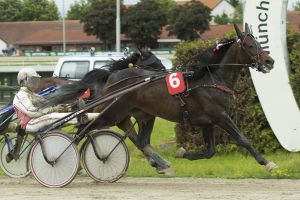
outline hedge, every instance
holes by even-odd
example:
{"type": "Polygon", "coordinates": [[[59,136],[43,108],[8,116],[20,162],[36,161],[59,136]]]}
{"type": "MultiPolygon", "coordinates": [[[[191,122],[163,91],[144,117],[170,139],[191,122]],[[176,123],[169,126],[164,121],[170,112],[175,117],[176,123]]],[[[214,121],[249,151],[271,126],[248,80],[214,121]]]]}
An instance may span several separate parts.
{"type": "MultiPolygon", "coordinates": [[[[250,141],[257,150],[263,153],[272,152],[283,149],[276,138],[270,127],[262,109],[253,85],[250,75],[249,70],[245,69],[241,73],[237,82],[234,88],[236,94],[236,98],[231,98],[228,112],[241,131],[250,141]]],[[[296,33],[288,33],[287,39],[288,43],[289,57],[291,65],[291,73],[290,78],[295,97],[300,106],[300,34],[296,33]]],[[[201,127],[189,127],[188,125],[182,126],[184,125],[177,124],[175,129],[177,138],[177,145],[184,147],[190,151],[194,150],[201,151],[205,150],[206,146],[203,140],[201,127]]],[[[191,63],[194,56],[210,45],[216,42],[216,40],[210,41],[199,40],[191,42],[181,42],[176,47],[176,53],[174,62],[175,66],[182,65],[187,65],[191,63]]],[[[226,152],[239,149],[229,135],[219,128],[216,128],[216,142],[218,146],[217,149],[222,152],[226,152]]],[[[228,38],[230,34],[225,37],[228,38]]]]}

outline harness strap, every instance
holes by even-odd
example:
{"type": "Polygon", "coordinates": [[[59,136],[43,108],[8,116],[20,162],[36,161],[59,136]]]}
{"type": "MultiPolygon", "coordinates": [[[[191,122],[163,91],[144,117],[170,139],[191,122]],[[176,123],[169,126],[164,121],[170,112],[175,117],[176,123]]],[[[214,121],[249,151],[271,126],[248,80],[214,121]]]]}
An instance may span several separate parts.
{"type": "Polygon", "coordinates": [[[197,85],[193,87],[188,89],[188,93],[189,92],[196,89],[200,87],[209,88],[214,88],[229,94],[234,96],[235,95],[234,91],[227,87],[223,85],[219,85],[213,84],[214,85],[200,84],[202,85],[197,85]]]}
{"type": "Polygon", "coordinates": [[[178,95],[174,95],[180,100],[180,119],[179,119],[182,124],[186,124],[190,123],[190,121],[189,112],[187,108],[187,104],[185,100],[186,96],[185,97],[184,93],[182,93],[178,95]]]}
{"type": "Polygon", "coordinates": [[[223,91],[229,94],[234,96],[234,91],[227,87],[222,85],[216,85],[215,88],[219,90],[223,91]]]}

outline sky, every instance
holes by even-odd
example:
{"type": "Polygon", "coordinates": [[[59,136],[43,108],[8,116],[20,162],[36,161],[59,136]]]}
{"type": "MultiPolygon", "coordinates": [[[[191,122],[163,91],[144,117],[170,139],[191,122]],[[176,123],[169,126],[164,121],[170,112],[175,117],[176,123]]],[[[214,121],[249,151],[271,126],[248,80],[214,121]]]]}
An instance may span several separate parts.
{"type": "MultiPolygon", "coordinates": [[[[65,5],[65,16],[66,16],[68,8],[69,8],[71,4],[72,4],[77,1],[76,0],[54,0],[54,3],[55,1],[57,5],[61,14],[62,14],[63,1],[64,1],[65,5]]],[[[288,8],[291,9],[292,9],[293,4],[296,4],[294,3],[300,0],[289,0],[288,3],[288,8]]],[[[124,0],[124,3],[127,4],[135,3],[139,0],[124,0]]]]}

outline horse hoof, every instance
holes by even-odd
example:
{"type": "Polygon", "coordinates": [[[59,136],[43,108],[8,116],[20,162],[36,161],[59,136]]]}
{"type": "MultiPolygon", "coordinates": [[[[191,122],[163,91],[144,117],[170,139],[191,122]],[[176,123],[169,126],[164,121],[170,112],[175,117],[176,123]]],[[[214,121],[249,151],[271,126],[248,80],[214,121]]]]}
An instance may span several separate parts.
{"type": "Polygon", "coordinates": [[[169,176],[175,176],[175,172],[171,169],[169,168],[165,168],[167,169],[157,169],[157,171],[159,174],[163,174],[169,176]]]}
{"type": "Polygon", "coordinates": [[[175,156],[175,158],[183,158],[183,156],[186,152],[186,151],[183,147],[179,147],[181,148],[177,149],[175,156]]]}
{"type": "Polygon", "coordinates": [[[265,166],[266,169],[268,169],[266,170],[270,172],[274,170],[279,169],[279,168],[276,164],[272,162],[268,162],[265,166]]]}

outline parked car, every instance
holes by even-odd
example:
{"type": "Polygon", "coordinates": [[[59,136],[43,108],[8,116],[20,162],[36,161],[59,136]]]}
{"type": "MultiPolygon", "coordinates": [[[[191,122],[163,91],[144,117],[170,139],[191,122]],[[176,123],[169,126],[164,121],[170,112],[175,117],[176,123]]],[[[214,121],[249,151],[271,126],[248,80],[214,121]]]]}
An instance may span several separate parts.
{"type": "MultiPolygon", "coordinates": [[[[117,60],[122,58],[125,55],[122,53],[107,53],[102,55],[88,56],[71,56],[63,57],[59,59],[56,66],[54,70],[53,76],[55,77],[66,78],[74,80],[79,80],[84,77],[85,74],[95,69],[106,69],[102,67],[106,65],[109,63],[113,60],[117,60]]],[[[159,57],[163,64],[167,69],[172,69],[172,63],[170,59],[164,58],[159,57]]]]}

